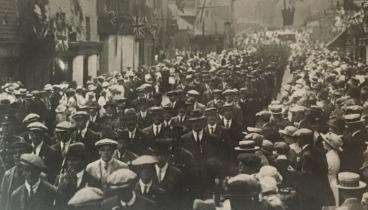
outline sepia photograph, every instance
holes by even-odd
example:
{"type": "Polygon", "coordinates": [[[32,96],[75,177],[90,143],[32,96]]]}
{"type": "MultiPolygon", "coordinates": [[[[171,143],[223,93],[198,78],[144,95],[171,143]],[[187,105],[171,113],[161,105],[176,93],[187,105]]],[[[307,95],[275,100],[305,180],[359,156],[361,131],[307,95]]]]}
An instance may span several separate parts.
{"type": "Polygon", "coordinates": [[[368,210],[368,0],[0,0],[0,210],[368,210]]]}

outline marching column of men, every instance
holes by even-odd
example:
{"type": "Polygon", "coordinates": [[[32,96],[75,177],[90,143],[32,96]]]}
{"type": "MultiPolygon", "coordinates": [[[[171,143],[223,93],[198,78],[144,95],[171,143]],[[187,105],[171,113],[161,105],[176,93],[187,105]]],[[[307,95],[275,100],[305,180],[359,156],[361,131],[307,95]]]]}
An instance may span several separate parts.
{"type": "MultiPolygon", "coordinates": [[[[331,87],[326,88],[332,99],[325,96],[316,88],[315,79],[304,74],[323,69],[307,67],[306,63],[317,63],[316,52],[310,52],[306,49],[293,52],[309,54],[303,58],[309,60],[302,65],[305,69],[294,70],[293,79],[284,89],[288,90],[281,101],[271,101],[278,91],[289,51],[273,37],[268,37],[261,46],[254,45],[258,50],[231,51],[208,55],[204,58],[180,59],[148,68],[143,68],[135,73],[131,72],[100,76],[88,82],[86,87],[77,87],[73,84],[46,85],[44,90],[28,92],[20,83],[8,83],[2,87],[0,96],[1,124],[1,165],[3,169],[0,196],[1,209],[10,210],[50,210],[55,208],[62,210],[88,209],[119,210],[224,209],[254,210],[261,209],[319,210],[323,207],[333,208],[341,205],[349,209],[364,209],[360,201],[366,186],[363,180],[368,180],[365,146],[366,132],[363,115],[365,101],[356,91],[355,82],[349,82],[343,87],[331,80],[331,87]],[[332,97],[343,91],[349,92],[348,97],[332,97]]],[[[252,37],[249,42],[260,43],[263,39],[252,37]]]]}

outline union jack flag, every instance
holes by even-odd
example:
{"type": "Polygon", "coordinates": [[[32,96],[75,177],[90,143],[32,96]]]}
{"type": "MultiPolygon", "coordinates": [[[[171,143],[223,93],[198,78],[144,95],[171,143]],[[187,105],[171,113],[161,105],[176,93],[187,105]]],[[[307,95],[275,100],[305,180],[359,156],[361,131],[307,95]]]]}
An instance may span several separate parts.
{"type": "Polygon", "coordinates": [[[147,23],[148,22],[146,17],[139,17],[135,16],[133,17],[132,18],[132,22],[131,27],[132,25],[133,32],[136,38],[136,39],[140,40],[145,38],[146,27],[147,23]]]}

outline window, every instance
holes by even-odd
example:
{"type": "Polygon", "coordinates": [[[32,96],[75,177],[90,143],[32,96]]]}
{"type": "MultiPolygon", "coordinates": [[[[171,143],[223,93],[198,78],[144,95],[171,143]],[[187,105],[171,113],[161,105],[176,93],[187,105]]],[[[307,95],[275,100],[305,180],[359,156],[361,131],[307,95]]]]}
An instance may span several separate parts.
{"type": "Polygon", "coordinates": [[[85,17],[86,25],[86,41],[91,41],[91,22],[90,17],[85,17]]]}

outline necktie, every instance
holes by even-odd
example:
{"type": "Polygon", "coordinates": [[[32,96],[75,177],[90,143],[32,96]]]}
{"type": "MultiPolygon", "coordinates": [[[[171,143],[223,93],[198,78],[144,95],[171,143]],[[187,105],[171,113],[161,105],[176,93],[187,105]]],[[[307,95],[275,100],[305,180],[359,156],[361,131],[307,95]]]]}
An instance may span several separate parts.
{"type": "Polygon", "coordinates": [[[160,183],[161,182],[162,170],[163,169],[159,168],[158,173],[158,182],[160,183]]]}
{"type": "Polygon", "coordinates": [[[157,132],[158,128],[157,126],[154,126],[154,136],[157,136],[157,132]]]}
{"type": "Polygon", "coordinates": [[[225,120],[225,124],[226,128],[227,128],[231,127],[228,125],[230,124],[228,120],[225,120]]]}
{"type": "Polygon", "coordinates": [[[105,161],[104,166],[104,168],[107,173],[108,165],[105,161]]]}
{"type": "Polygon", "coordinates": [[[143,194],[146,195],[148,194],[148,185],[146,185],[144,186],[144,190],[143,194]]]}
{"type": "Polygon", "coordinates": [[[34,187],[30,186],[29,199],[29,200],[33,200],[32,199],[34,195],[33,188],[34,187]]]}
{"type": "Polygon", "coordinates": [[[214,132],[214,128],[212,127],[210,127],[210,134],[213,134],[214,132]]]}

